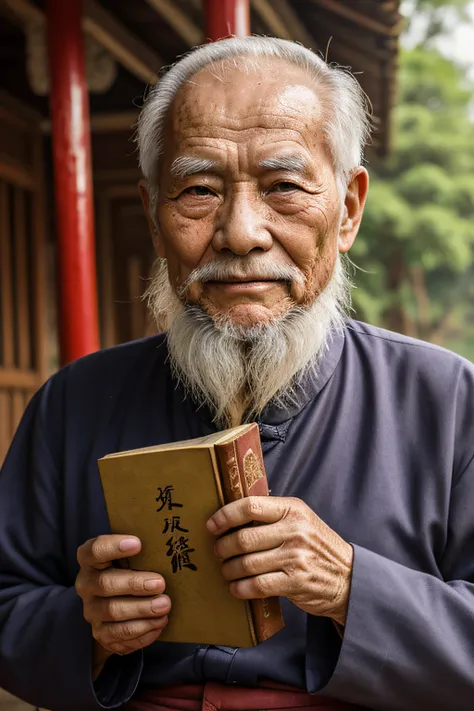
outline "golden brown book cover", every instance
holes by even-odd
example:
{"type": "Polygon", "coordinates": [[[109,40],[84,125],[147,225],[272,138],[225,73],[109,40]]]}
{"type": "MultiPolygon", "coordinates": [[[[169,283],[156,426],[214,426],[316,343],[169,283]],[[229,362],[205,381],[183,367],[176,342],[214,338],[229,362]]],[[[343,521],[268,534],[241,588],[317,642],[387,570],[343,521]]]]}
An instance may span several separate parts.
{"type": "Polygon", "coordinates": [[[166,580],[167,592],[173,603],[168,625],[160,637],[161,641],[222,645],[234,647],[250,647],[269,634],[255,629],[250,602],[234,599],[221,573],[221,565],[214,555],[213,548],[216,539],[206,531],[206,522],[227,500],[224,495],[215,447],[220,442],[229,442],[251,432],[255,436],[256,425],[246,425],[198,439],[112,454],[101,459],[98,463],[112,532],[139,536],[142,542],[142,552],[129,560],[132,569],[158,571],[166,580]]]}

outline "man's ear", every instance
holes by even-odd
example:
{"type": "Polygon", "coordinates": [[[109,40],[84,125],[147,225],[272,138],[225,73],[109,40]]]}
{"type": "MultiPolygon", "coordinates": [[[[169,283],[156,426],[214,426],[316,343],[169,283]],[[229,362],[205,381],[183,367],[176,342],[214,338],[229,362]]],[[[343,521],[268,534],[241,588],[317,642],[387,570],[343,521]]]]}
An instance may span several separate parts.
{"type": "Polygon", "coordinates": [[[151,203],[147,181],[145,179],[141,179],[138,185],[143,206],[147,219],[154,247],[157,254],[160,258],[164,258],[165,256],[163,245],[161,240],[156,222],[156,215],[152,214],[151,203]]]}
{"type": "Polygon", "coordinates": [[[346,191],[342,221],[339,234],[338,247],[340,253],[345,253],[349,251],[353,244],[357,235],[360,225],[367,196],[369,183],[369,178],[367,169],[360,167],[352,172],[350,181],[346,191]]]}

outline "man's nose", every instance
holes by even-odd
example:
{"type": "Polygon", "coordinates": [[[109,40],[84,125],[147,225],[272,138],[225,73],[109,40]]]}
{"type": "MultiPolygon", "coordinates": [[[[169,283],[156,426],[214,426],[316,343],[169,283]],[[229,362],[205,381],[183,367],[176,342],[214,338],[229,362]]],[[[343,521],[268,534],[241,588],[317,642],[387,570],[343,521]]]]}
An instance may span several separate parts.
{"type": "Polygon", "coordinates": [[[213,248],[218,252],[228,250],[237,255],[243,256],[254,250],[268,251],[272,245],[272,236],[270,232],[266,206],[258,195],[258,191],[240,189],[234,191],[227,197],[222,206],[213,240],[213,248]]]}

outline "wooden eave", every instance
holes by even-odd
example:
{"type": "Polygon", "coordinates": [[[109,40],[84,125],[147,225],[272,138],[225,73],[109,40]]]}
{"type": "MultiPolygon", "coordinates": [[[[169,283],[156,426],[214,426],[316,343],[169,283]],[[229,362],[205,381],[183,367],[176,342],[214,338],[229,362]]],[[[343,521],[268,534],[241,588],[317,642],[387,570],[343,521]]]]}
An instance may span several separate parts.
{"type": "MultiPolygon", "coordinates": [[[[251,26],[254,33],[293,39],[319,52],[330,61],[350,68],[356,75],[371,101],[377,126],[374,145],[380,155],[386,154],[389,144],[390,111],[393,104],[397,65],[398,39],[402,26],[402,18],[399,12],[399,0],[271,0],[251,0],[251,26]]],[[[84,31],[90,34],[114,56],[120,67],[116,84],[106,95],[91,95],[92,115],[130,112],[133,100],[140,102],[147,83],[153,83],[161,68],[171,63],[193,46],[206,40],[200,0],[84,0],[84,31]]],[[[17,93],[18,98],[25,100],[28,92],[23,45],[10,38],[6,29],[6,40],[2,48],[2,21],[13,22],[20,26],[32,21],[44,22],[44,0],[0,0],[0,61],[0,86],[17,93]],[[2,71],[5,61],[13,66],[10,73],[2,71]]],[[[47,116],[47,99],[35,97],[31,93],[31,106],[47,116]]]]}

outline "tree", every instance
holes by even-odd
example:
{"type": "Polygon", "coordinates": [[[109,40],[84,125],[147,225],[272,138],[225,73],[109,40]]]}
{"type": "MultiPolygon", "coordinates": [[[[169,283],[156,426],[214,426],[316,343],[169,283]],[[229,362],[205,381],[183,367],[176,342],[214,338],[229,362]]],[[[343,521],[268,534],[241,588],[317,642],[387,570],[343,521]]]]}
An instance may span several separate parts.
{"type": "Polygon", "coordinates": [[[474,343],[474,175],[474,128],[469,115],[469,108],[474,89],[461,69],[433,48],[420,46],[401,53],[398,102],[393,115],[394,135],[392,155],[387,162],[370,165],[371,187],[360,235],[351,253],[352,260],[368,273],[358,275],[354,301],[358,316],[391,329],[440,343],[464,337],[467,323],[474,343]]]}
{"type": "Polygon", "coordinates": [[[402,11],[407,19],[406,27],[406,31],[409,32],[413,23],[421,18],[423,21],[423,31],[417,42],[426,46],[430,44],[440,36],[448,32],[454,23],[469,20],[468,9],[473,0],[405,0],[402,3],[402,11]]]}

